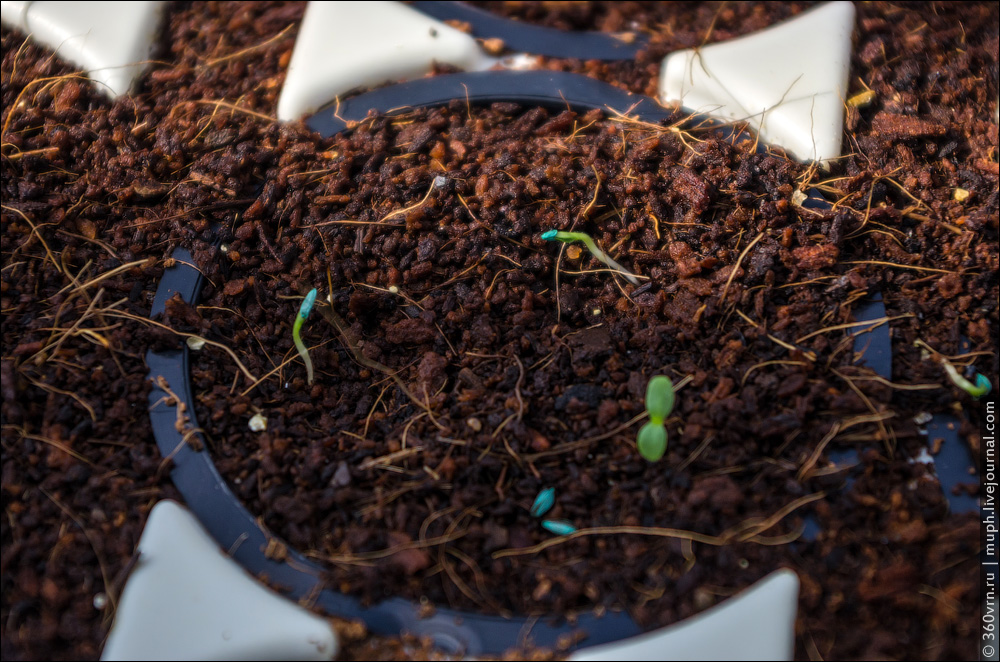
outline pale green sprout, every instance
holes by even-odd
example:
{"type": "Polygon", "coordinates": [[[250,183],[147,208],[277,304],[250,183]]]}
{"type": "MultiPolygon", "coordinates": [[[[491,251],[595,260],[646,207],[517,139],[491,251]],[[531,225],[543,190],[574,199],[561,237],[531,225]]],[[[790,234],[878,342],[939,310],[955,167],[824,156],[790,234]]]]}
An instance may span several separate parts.
{"type": "Polygon", "coordinates": [[[300,356],[303,360],[307,368],[308,384],[312,384],[314,377],[314,372],[312,363],[307,348],[303,342],[300,335],[301,327],[309,315],[315,302],[317,295],[317,291],[314,287],[305,297],[302,302],[294,323],[292,333],[295,346],[300,356]]]}
{"type": "Polygon", "coordinates": [[[548,241],[559,241],[565,243],[571,243],[575,241],[579,241],[583,242],[592,255],[599,261],[614,270],[620,272],[632,285],[638,285],[639,281],[636,276],[614,260],[600,249],[588,234],[581,232],[569,232],[553,230],[549,230],[541,235],[541,238],[548,241]]]}
{"type": "Polygon", "coordinates": [[[942,359],[942,364],[952,382],[971,396],[976,399],[978,399],[988,394],[992,389],[992,385],[989,379],[984,375],[980,373],[975,374],[975,385],[960,374],[956,368],[949,361],[942,359]]]}
{"type": "Polygon", "coordinates": [[[675,401],[675,394],[673,384],[667,376],[654,376],[648,384],[646,395],[646,407],[649,419],[640,430],[637,437],[637,444],[640,454],[650,462],[658,461],[664,455],[667,444],[667,434],[665,426],[665,421],[673,409],[675,401]]]}

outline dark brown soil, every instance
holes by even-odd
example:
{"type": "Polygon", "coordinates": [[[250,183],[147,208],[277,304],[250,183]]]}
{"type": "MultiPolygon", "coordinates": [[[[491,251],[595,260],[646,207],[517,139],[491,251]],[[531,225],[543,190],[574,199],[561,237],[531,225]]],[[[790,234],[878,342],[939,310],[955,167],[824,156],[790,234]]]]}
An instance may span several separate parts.
{"type": "MultiPolygon", "coordinates": [[[[585,116],[500,105],[471,111],[461,104],[397,119],[372,118],[346,137],[323,141],[300,126],[271,122],[302,5],[220,3],[174,8],[158,56],[138,93],[111,103],[21,34],[3,32],[3,403],[2,642],[4,659],[96,658],[115,603],[95,610],[94,594],[116,596],[150,506],[173,491],[148,429],[144,353],[151,344],[177,340],[143,323],[165,259],[176,244],[191,248],[209,280],[197,310],[172,304],[164,322],[230,346],[260,382],[250,385],[227,354],[207,346],[194,357],[192,379],[210,451],[238,495],[277,535],[329,565],[331,585],[373,600],[396,594],[468,609],[529,613],[626,607],[646,626],[672,622],[708,607],[778,567],[792,567],[802,579],[796,655],[813,658],[972,658],[977,633],[979,524],[974,516],[949,516],[938,483],[908,459],[926,442],[912,419],[921,413],[961,412],[963,437],[976,444],[980,407],[949,384],[939,364],[913,345],[918,339],[949,356],[968,338],[976,367],[997,384],[997,29],[997,5],[860,5],[852,93],[871,87],[874,101],[848,111],[847,155],[829,174],[717,139],[585,116]],[[879,290],[885,298],[894,334],[894,388],[853,365],[846,323],[865,296],[879,290]],[[633,447],[646,381],[656,373],[682,383],[665,458],[652,466],[633,447]],[[573,228],[588,232],[644,281],[633,287],[588,257],[540,240],[541,231],[573,228]],[[564,541],[542,530],[526,510],[544,486],[557,488],[556,516],[582,527],[630,527],[564,541]],[[291,326],[302,294],[312,286],[322,298],[303,331],[318,375],[311,387],[292,345],[291,326]],[[794,204],[794,192],[818,184],[838,203],[830,212],[807,213],[794,204]],[[862,450],[852,483],[825,458],[844,447],[862,450]],[[691,544],[653,531],[686,530],[713,538],[691,544]],[[267,432],[250,433],[246,422],[258,410],[269,418],[267,432]],[[815,540],[797,539],[808,514],[822,529],[815,540]],[[224,251],[208,239],[212,223],[224,226],[224,251]]],[[[650,54],[729,37],[781,20],[804,6],[599,8],[572,28],[619,30],[658,11],[650,54]]],[[[589,73],[636,91],[651,91],[657,54],[621,65],[550,61],[547,66],[589,73]]],[[[371,657],[372,647],[352,632],[349,657],[371,657]]],[[[395,642],[379,654],[414,655],[411,643],[395,642]]]]}

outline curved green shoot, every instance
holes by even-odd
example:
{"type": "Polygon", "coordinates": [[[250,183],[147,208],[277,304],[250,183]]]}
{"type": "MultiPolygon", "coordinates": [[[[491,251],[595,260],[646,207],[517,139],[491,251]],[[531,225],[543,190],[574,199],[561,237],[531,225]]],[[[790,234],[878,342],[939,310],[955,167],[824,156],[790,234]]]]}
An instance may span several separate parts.
{"type": "Polygon", "coordinates": [[[541,239],[549,241],[559,241],[565,243],[571,243],[575,241],[579,241],[583,242],[592,255],[598,260],[612,269],[619,272],[633,285],[638,285],[639,281],[636,276],[622,266],[601,250],[587,233],[579,232],[569,232],[553,230],[549,230],[541,235],[541,239]]]}
{"type": "Polygon", "coordinates": [[[949,361],[942,359],[942,364],[946,372],[953,383],[974,398],[978,399],[988,394],[992,389],[992,385],[989,379],[981,373],[977,373],[975,378],[976,382],[974,384],[960,374],[956,368],[949,361]]]}
{"type": "Polygon", "coordinates": [[[301,338],[300,333],[302,325],[308,317],[316,300],[317,291],[314,287],[305,297],[302,302],[294,323],[292,333],[295,346],[300,356],[303,360],[307,368],[308,384],[312,384],[314,377],[314,373],[313,366],[306,347],[301,338]]]}

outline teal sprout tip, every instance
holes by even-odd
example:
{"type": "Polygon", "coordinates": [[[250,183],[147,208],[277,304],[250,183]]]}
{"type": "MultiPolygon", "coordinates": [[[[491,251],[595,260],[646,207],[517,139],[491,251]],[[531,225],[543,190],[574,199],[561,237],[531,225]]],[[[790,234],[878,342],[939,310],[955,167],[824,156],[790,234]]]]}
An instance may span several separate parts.
{"type": "Polygon", "coordinates": [[[543,520],[541,523],[542,527],[551,533],[558,535],[569,535],[576,532],[577,528],[570,523],[564,520],[543,520]]]}
{"type": "Polygon", "coordinates": [[[538,494],[530,510],[530,514],[534,517],[540,517],[550,510],[553,506],[555,501],[555,488],[547,488],[538,494]]]}
{"type": "Polygon", "coordinates": [[[298,315],[304,320],[309,316],[317,297],[317,288],[312,288],[302,301],[298,315]]]}
{"type": "Polygon", "coordinates": [[[292,334],[294,344],[307,369],[308,384],[312,384],[314,377],[314,372],[312,363],[306,346],[301,338],[301,329],[305,321],[309,315],[317,297],[317,291],[314,287],[305,297],[302,302],[298,313],[293,323],[292,334]]]}
{"type": "Polygon", "coordinates": [[[541,235],[542,240],[553,241],[557,239],[558,231],[556,230],[549,230],[541,235]]]}
{"type": "Polygon", "coordinates": [[[976,397],[983,397],[989,394],[992,390],[992,383],[983,373],[977,373],[975,380],[976,392],[980,394],[976,397]]]}

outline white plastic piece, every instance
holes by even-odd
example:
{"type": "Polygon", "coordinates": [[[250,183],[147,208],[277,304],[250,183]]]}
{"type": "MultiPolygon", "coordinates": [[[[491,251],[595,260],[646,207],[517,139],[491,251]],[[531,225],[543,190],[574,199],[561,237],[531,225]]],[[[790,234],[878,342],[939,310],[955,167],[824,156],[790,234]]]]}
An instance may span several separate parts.
{"type": "Polygon", "coordinates": [[[278,120],[294,120],[357,88],[418,77],[428,73],[436,62],[471,70],[481,68],[485,61],[493,61],[480,48],[473,37],[398,2],[309,2],[301,25],[278,106],[278,120]]]}
{"type": "Polygon", "coordinates": [[[794,653],[794,629],[796,617],[799,583],[797,576],[791,570],[783,569],[769,575],[744,591],[716,607],[673,626],[618,642],[583,649],[568,658],[580,662],[622,660],[791,660],[794,653]]]}
{"type": "Polygon", "coordinates": [[[52,49],[61,57],[87,71],[99,88],[112,97],[127,93],[142,71],[149,57],[165,2],[159,1],[115,2],[106,1],[97,2],[36,1],[32,2],[3,2],[0,8],[0,16],[4,23],[28,33],[34,40],[52,49]]]}
{"type": "Polygon", "coordinates": [[[124,589],[117,609],[115,622],[103,651],[102,660],[261,660],[266,659],[331,660],[337,652],[336,638],[328,622],[266,588],[248,574],[220,550],[191,513],[175,502],[164,499],[153,508],[139,543],[139,559],[124,589]]]}
{"type": "Polygon", "coordinates": [[[30,0],[5,0],[0,3],[0,21],[5,25],[25,31],[26,17],[27,10],[32,3],[30,0]]]}
{"type": "Polygon", "coordinates": [[[741,38],[670,54],[663,61],[659,86],[660,99],[665,103],[680,102],[686,108],[727,120],[748,120],[765,142],[780,146],[800,160],[826,162],[840,156],[843,127],[844,105],[849,75],[855,8],[851,2],[830,2],[790,20],[741,38]]]}

